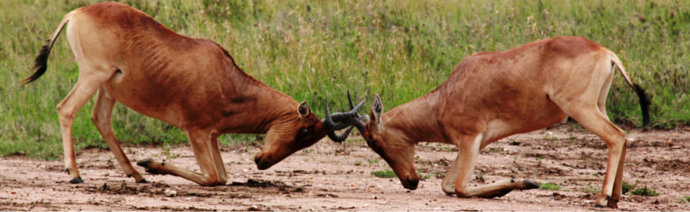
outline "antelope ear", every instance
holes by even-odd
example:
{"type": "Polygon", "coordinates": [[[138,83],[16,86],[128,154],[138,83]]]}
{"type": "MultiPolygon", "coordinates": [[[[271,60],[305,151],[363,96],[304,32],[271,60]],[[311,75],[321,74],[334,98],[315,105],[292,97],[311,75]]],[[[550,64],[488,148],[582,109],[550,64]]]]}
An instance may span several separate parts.
{"type": "Polygon", "coordinates": [[[370,119],[371,126],[374,126],[379,127],[381,124],[381,119],[383,112],[383,105],[379,95],[377,93],[375,96],[371,111],[371,121],[370,119]]]}
{"type": "Polygon", "coordinates": [[[305,100],[300,104],[298,108],[298,112],[301,120],[307,117],[311,114],[311,112],[307,104],[307,101],[305,100]]]}

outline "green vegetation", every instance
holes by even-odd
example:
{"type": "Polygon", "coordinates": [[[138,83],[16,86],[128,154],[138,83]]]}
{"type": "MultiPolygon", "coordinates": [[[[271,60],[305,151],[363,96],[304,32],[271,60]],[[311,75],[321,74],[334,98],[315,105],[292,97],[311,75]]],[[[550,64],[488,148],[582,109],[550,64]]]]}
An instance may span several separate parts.
{"type": "Polygon", "coordinates": [[[587,183],[586,187],[580,191],[587,193],[596,194],[601,193],[601,189],[597,187],[593,186],[589,183],[587,183]]]}
{"type": "Polygon", "coordinates": [[[561,190],[562,188],[561,186],[553,183],[541,183],[539,189],[544,190],[561,190]]]}
{"type": "Polygon", "coordinates": [[[622,194],[625,194],[632,190],[636,188],[637,184],[631,184],[625,181],[623,181],[622,190],[622,194]]]}
{"type": "Polygon", "coordinates": [[[369,173],[372,175],[381,178],[392,178],[396,177],[396,173],[389,169],[388,169],[384,171],[373,171],[369,173]]]}
{"type": "MultiPolygon", "coordinates": [[[[535,40],[563,35],[584,36],[618,53],[634,81],[646,89],[652,98],[651,116],[655,126],[666,127],[690,123],[690,98],[685,97],[690,89],[690,48],[690,1],[657,0],[653,1],[620,0],[544,1],[509,0],[489,1],[418,1],[412,0],[390,1],[223,1],[213,0],[195,1],[173,0],[147,1],[126,0],[122,2],[142,10],[181,35],[214,40],[227,49],[241,68],[257,79],[299,101],[306,100],[319,117],[323,117],[323,100],[329,95],[333,112],[346,110],[345,91],[352,90],[358,100],[366,99],[370,102],[375,92],[381,95],[388,109],[422,96],[443,83],[454,68],[464,57],[477,52],[506,50],[535,40]]],[[[20,79],[29,76],[32,63],[40,48],[55,30],[62,17],[70,11],[97,2],[93,0],[58,1],[38,0],[34,1],[0,1],[0,70],[0,156],[19,155],[54,160],[61,158],[62,152],[59,123],[55,107],[70,91],[77,80],[78,68],[64,33],[57,41],[50,56],[47,73],[35,83],[20,88],[20,79]]],[[[186,136],[178,129],[155,119],[145,117],[118,104],[114,111],[113,120],[116,136],[125,145],[186,143],[186,136]]],[[[617,123],[633,123],[639,126],[641,117],[636,95],[625,83],[620,74],[616,75],[607,103],[609,117],[617,123]]],[[[98,131],[90,121],[93,99],[79,111],[73,127],[77,150],[88,147],[106,148],[98,131]]],[[[236,135],[221,137],[222,144],[254,142],[253,136],[236,135]]]]}
{"type": "Polygon", "coordinates": [[[688,195],[684,195],[684,196],[680,198],[680,201],[687,204],[690,204],[690,196],[688,195]]]}
{"type": "Polygon", "coordinates": [[[651,188],[647,188],[647,186],[643,187],[645,188],[639,188],[632,191],[631,190],[631,194],[635,195],[644,196],[657,196],[660,194],[655,191],[655,190],[651,188]]]}

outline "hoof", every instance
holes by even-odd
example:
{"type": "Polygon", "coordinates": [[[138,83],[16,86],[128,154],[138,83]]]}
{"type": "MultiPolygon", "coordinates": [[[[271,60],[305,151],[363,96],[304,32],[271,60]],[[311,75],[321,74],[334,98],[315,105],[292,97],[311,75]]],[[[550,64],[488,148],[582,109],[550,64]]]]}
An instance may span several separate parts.
{"type": "Polygon", "coordinates": [[[142,167],[146,168],[146,172],[152,174],[156,175],[160,174],[164,174],[162,173],[161,173],[157,170],[150,168],[151,163],[155,162],[152,160],[154,159],[148,158],[137,162],[137,165],[142,167]]]}
{"type": "Polygon", "coordinates": [[[142,180],[135,182],[138,183],[146,184],[151,183],[145,179],[142,179],[142,180]]]}
{"type": "Polygon", "coordinates": [[[526,188],[524,189],[533,189],[540,188],[540,184],[530,180],[524,180],[524,181],[526,188]]]}
{"type": "Polygon", "coordinates": [[[601,195],[596,199],[594,207],[601,208],[608,207],[613,208],[617,208],[617,200],[612,200],[612,198],[611,196],[607,196],[601,195]]]}
{"type": "Polygon", "coordinates": [[[82,177],[78,177],[76,178],[75,178],[69,181],[71,184],[80,184],[85,182],[80,178],[82,177]]]}
{"type": "Polygon", "coordinates": [[[611,197],[610,196],[607,200],[607,207],[614,209],[617,209],[618,207],[617,203],[618,205],[619,200],[615,200],[611,197]]]}
{"type": "Polygon", "coordinates": [[[160,172],[156,170],[150,169],[149,170],[147,167],[146,172],[153,175],[162,175],[165,173],[160,173],[160,172]]]}
{"type": "Polygon", "coordinates": [[[137,162],[137,165],[143,167],[148,168],[148,165],[153,162],[153,159],[152,158],[148,158],[137,162]]]}

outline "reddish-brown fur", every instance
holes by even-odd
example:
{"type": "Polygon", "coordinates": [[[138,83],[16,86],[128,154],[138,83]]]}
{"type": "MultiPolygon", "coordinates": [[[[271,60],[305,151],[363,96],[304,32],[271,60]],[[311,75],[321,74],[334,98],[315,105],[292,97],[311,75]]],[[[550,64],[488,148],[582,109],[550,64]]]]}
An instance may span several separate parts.
{"type": "Polygon", "coordinates": [[[406,188],[415,189],[419,180],[414,168],[414,144],[423,141],[453,144],[459,148],[458,156],[441,184],[444,192],[462,197],[494,197],[504,195],[514,189],[530,189],[539,186],[528,180],[508,180],[477,187],[468,186],[480,150],[494,141],[514,134],[527,132],[547,127],[571,117],[604,140],[609,148],[609,162],[604,185],[595,205],[615,207],[620,197],[626,144],[625,133],[609,121],[605,109],[605,99],[617,66],[626,80],[636,91],[641,98],[646,120],[644,91],[632,83],[616,55],[609,50],[589,40],[578,37],[557,37],[552,39],[539,40],[507,51],[478,53],[467,57],[457,66],[447,81],[429,94],[395,108],[384,114],[382,101],[377,95],[373,104],[370,121],[359,128],[368,145],[388,162],[406,188]]]}
{"type": "Polygon", "coordinates": [[[47,51],[37,58],[37,73],[26,79],[27,83],[37,79],[45,71],[47,56],[54,41],[64,26],[69,22],[66,32],[80,69],[78,82],[65,100],[58,105],[67,170],[75,183],[81,182],[74,155],[71,126],[76,113],[91,96],[98,91],[98,99],[91,117],[127,175],[135,177],[137,182],[145,182],[144,178],[133,168],[117,142],[110,124],[113,105],[118,102],[144,115],[159,119],[180,128],[188,135],[191,145],[201,169],[201,173],[189,171],[169,163],[164,164],[148,160],[138,163],[153,173],[178,175],[202,185],[214,185],[225,184],[228,179],[220,154],[217,137],[224,133],[248,133],[267,134],[263,151],[257,154],[256,161],[259,169],[266,169],[298,150],[313,144],[325,136],[326,132],[318,118],[310,111],[305,102],[300,104],[287,95],[270,88],[243,72],[223,48],[213,41],[186,37],[175,33],[141,11],[119,3],[100,3],[75,10],[67,14],[47,46],[47,51]]]}

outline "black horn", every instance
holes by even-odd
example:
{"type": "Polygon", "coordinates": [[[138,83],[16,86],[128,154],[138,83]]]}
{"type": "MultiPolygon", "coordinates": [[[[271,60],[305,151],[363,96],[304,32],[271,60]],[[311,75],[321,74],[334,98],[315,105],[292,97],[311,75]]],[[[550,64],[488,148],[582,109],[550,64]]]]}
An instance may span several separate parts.
{"type": "Polygon", "coordinates": [[[364,128],[359,127],[363,125],[359,119],[368,119],[368,116],[364,117],[359,114],[358,112],[361,108],[365,100],[356,106],[353,105],[351,98],[348,90],[348,100],[351,110],[347,112],[343,113],[336,113],[331,116],[328,105],[328,98],[326,98],[325,104],[325,118],[322,123],[328,132],[327,134],[329,138],[335,142],[341,142],[346,140],[353,128],[357,126],[360,131],[364,128]],[[335,134],[335,130],[339,130],[347,128],[343,133],[339,135],[335,134]]]}

